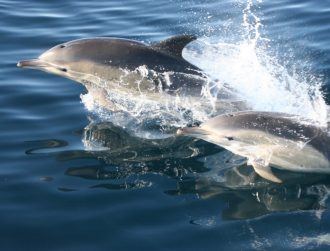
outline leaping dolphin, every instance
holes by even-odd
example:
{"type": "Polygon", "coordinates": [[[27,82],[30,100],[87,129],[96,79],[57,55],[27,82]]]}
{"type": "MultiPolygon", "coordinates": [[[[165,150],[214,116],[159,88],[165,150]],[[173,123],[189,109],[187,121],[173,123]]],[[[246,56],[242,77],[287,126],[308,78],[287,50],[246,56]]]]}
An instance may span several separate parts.
{"type": "MultiPolygon", "coordinates": [[[[203,86],[210,80],[200,69],[185,60],[182,56],[182,50],[189,43],[197,38],[189,35],[178,35],[155,44],[147,45],[137,41],[119,38],[103,37],[83,39],[76,40],[57,45],[43,53],[36,59],[19,61],[17,65],[19,67],[37,69],[74,80],[83,84],[86,88],[96,99],[101,106],[107,107],[115,105],[108,97],[108,93],[122,94],[125,98],[128,93],[135,97],[142,93],[149,99],[161,102],[164,98],[162,94],[196,97],[200,99],[203,86]]],[[[228,102],[222,102],[221,107],[228,106],[228,102]]]]}
{"type": "Polygon", "coordinates": [[[37,59],[18,61],[18,67],[31,68],[41,70],[68,78],[81,83],[86,87],[88,91],[93,91],[93,88],[100,86],[102,81],[111,82],[114,84],[117,92],[124,88],[136,91],[140,91],[152,93],[160,91],[165,91],[171,93],[189,92],[199,96],[201,87],[206,79],[205,75],[196,67],[188,62],[181,56],[182,50],[188,43],[196,39],[194,36],[183,35],[173,37],[150,46],[137,41],[119,38],[101,37],[96,38],[80,39],[57,45],[40,55],[37,59]],[[123,86],[118,85],[123,82],[123,86]]]}
{"type": "Polygon", "coordinates": [[[304,123],[295,116],[281,113],[247,111],[221,115],[213,118],[197,127],[188,127],[178,130],[178,134],[193,136],[218,145],[236,154],[247,158],[247,164],[252,165],[256,173],[268,180],[279,183],[283,182],[272,172],[270,166],[291,171],[321,173],[330,173],[330,138],[326,130],[310,124],[304,123]]]}

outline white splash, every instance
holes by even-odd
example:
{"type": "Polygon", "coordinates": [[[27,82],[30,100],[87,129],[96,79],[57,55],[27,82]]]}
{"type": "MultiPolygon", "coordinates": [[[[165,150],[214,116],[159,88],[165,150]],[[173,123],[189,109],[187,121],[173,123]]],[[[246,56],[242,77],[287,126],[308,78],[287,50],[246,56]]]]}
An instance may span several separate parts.
{"type": "Polygon", "coordinates": [[[226,43],[224,38],[204,38],[190,44],[184,51],[184,57],[189,61],[195,64],[203,70],[212,78],[218,80],[219,88],[228,87],[232,89],[238,99],[246,101],[253,110],[281,112],[298,115],[311,120],[322,126],[326,126],[327,116],[327,107],[320,89],[321,84],[317,78],[308,77],[315,80],[312,82],[308,82],[301,76],[290,74],[287,69],[279,64],[276,59],[268,55],[267,49],[267,39],[261,37],[259,30],[262,24],[259,18],[252,12],[253,0],[248,0],[245,8],[242,12],[243,16],[242,27],[245,36],[242,41],[238,41],[235,43],[226,43]]]}
{"type": "Polygon", "coordinates": [[[330,244],[330,234],[326,233],[318,235],[309,237],[309,236],[298,237],[294,239],[293,240],[294,248],[303,248],[307,246],[311,246],[316,249],[318,247],[322,245],[326,245],[329,246],[330,244]]]}

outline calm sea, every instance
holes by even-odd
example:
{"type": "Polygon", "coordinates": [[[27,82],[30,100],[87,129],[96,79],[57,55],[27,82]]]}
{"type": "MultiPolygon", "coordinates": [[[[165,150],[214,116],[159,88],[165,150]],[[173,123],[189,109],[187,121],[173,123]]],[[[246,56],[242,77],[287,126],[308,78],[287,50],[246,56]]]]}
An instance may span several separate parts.
{"type": "MultiPolygon", "coordinates": [[[[234,89],[240,98],[248,101],[253,109],[293,112],[324,123],[326,117],[330,72],[330,1],[326,0],[236,0],[127,0],[97,1],[59,0],[0,0],[0,250],[273,250],[330,250],[329,177],[309,175],[297,178],[295,174],[281,174],[294,176],[291,182],[280,185],[275,185],[255,176],[251,168],[243,164],[241,159],[216,146],[198,140],[147,137],[148,129],[135,135],[137,125],[114,126],[121,121],[107,117],[90,107],[83,87],[73,81],[37,71],[16,68],[17,60],[36,57],[45,50],[57,44],[79,38],[102,36],[124,37],[150,43],[183,33],[197,35],[200,39],[184,51],[185,58],[234,89]]],[[[202,121],[206,117],[198,111],[193,111],[202,121]]]]}

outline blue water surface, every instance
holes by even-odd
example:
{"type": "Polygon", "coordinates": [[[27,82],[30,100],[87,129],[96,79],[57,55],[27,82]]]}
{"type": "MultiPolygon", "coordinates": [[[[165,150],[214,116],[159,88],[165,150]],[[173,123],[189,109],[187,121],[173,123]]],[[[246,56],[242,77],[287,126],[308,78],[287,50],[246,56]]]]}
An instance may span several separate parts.
{"type": "Polygon", "coordinates": [[[37,71],[16,68],[17,61],[36,57],[45,50],[57,44],[79,38],[101,36],[113,36],[135,39],[149,43],[161,40],[177,34],[194,34],[200,37],[221,37],[233,41],[244,37],[241,28],[243,12],[248,4],[261,21],[260,34],[268,39],[269,53],[290,70],[306,71],[319,79],[326,99],[330,100],[328,94],[330,71],[330,2],[322,0],[268,0],[261,1],[245,0],[163,0],[153,1],[143,0],[107,1],[49,0],[0,0],[0,150],[0,250],[266,250],[326,250],[330,248],[330,216],[328,208],[329,177],[312,177],[282,185],[275,185],[253,176],[253,170],[245,165],[225,170],[228,180],[225,187],[216,177],[222,167],[216,163],[220,159],[235,163],[235,158],[220,148],[204,142],[188,139],[169,139],[165,142],[139,139],[107,122],[96,123],[81,101],[80,96],[85,90],[82,86],[70,80],[37,71]],[[112,150],[95,151],[87,148],[85,143],[92,138],[112,150]],[[240,176],[257,178],[255,186],[240,185],[240,176]]]}

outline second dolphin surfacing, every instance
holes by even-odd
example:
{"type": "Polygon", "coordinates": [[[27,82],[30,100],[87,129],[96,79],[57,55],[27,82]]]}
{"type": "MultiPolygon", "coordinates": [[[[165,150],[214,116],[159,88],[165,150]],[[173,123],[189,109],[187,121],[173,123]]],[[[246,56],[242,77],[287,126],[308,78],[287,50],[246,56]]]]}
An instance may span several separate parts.
{"type": "Polygon", "coordinates": [[[261,177],[274,182],[280,183],[283,181],[275,176],[270,167],[270,166],[291,171],[318,173],[330,173],[330,138],[326,131],[321,128],[300,122],[295,116],[281,113],[248,111],[222,115],[213,118],[197,127],[187,127],[179,130],[178,134],[193,136],[218,145],[236,154],[247,158],[247,164],[252,165],[254,169],[261,177]]]}

